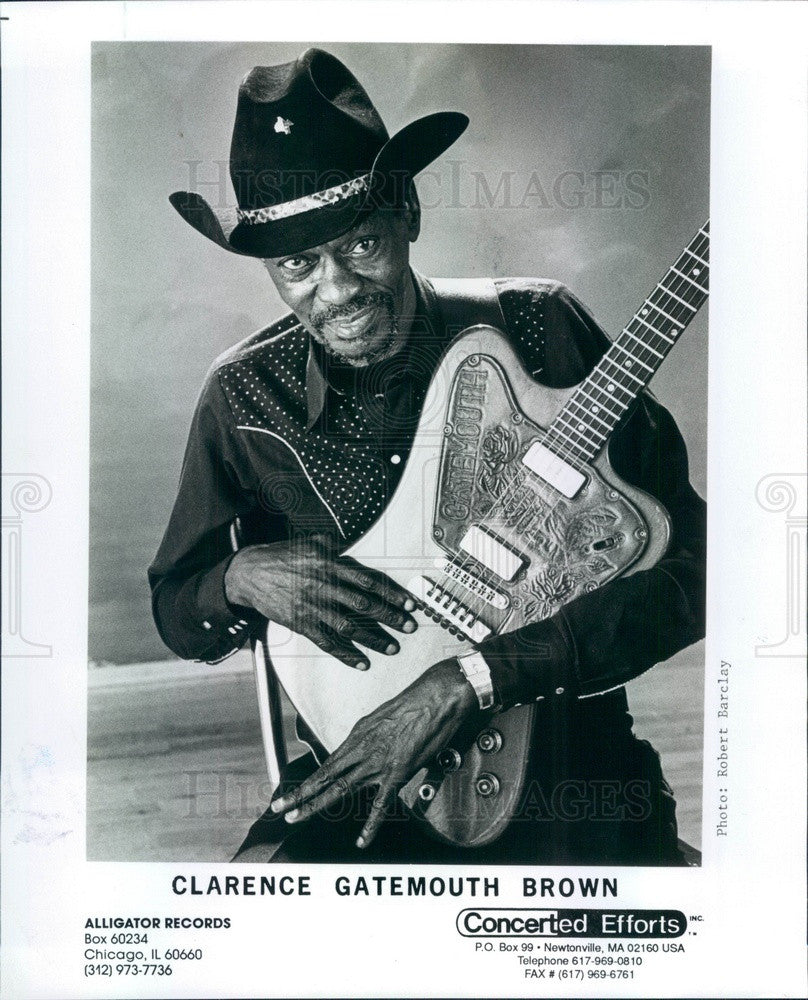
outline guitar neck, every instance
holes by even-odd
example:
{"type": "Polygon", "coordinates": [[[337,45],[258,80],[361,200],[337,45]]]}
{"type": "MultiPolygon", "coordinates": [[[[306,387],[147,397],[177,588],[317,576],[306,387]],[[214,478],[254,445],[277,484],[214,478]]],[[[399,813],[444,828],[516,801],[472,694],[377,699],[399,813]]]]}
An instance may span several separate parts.
{"type": "Polygon", "coordinates": [[[573,394],[548,429],[544,445],[572,464],[590,462],[600,451],[639,393],[644,389],[707,297],[709,282],[709,221],[698,232],[663,278],[658,283],[588,377],[573,394]]]}

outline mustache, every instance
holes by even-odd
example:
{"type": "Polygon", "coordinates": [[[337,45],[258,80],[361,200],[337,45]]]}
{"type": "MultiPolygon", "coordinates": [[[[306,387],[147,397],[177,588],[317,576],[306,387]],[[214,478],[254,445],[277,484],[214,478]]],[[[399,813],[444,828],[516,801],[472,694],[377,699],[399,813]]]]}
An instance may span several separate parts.
{"type": "Polygon", "coordinates": [[[373,292],[355,297],[347,303],[340,305],[330,305],[316,315],[310,314],[310,321],[313,327],[319,332],[326,323],[337,319],[353,316],[367,307],[378,306],[385,308],[391,314],[393,310],[393,296],[383,292],[373,292]]]}

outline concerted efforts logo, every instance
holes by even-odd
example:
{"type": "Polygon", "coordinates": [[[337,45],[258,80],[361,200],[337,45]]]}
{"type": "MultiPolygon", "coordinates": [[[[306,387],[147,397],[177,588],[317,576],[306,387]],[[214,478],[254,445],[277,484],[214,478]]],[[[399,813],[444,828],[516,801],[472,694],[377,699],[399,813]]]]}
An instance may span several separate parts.
{"type": "Polygon", "coordinates": [[[501,909],[490,908],[463,909],[458,915],[456,922],[458,932],[465,937],[550,937],[675,938],[684,934],[688,921],[681,911],[671,910],[538,909],[528,908],[501,909]]]}

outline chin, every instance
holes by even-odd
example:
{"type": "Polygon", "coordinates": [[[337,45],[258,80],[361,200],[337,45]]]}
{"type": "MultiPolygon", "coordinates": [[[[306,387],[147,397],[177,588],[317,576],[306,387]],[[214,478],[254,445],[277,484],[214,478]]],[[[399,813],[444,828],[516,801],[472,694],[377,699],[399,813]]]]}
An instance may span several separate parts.
{"type": "Polygon", "coordinates": [[[327,342],[321,341],[328,352],[341,361],[358,367],[369,365],[387,355],[395,340],[395,327],[389,327],[381,333],[376,332],[372,337],[363,339],[354,345],[344,345],[339,342],[327,342]]]}

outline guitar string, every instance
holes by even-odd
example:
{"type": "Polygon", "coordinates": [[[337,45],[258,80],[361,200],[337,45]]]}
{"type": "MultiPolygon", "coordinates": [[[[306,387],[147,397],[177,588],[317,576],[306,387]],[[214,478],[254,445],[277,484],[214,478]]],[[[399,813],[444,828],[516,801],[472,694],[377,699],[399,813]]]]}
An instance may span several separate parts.
{"type": "MultiPolygon", "coordinates": [[[[640,388],[634,389],[622,378],[623,370],[617,366],[616,357],[623,352],[632,360],[653,360],[650,356],[640,359],[624,346],[625,333],[633,334],[632,326],[644,308],[649,307],[658,312],[660,303],[655,306],[653,299],[659,300],[661,294],[673,300],[673,304],[665,302],[665,311],[670,310],[673,322],[682,327],[667,348],[671,350],[690,318],[682,310],[689,307],[693,316],[706,297],[706,290],[696,288],[695,295],[689,281],[683,278],[667,280],[677,266],[688,267],[683,258],[691,252],[703,261],[706,255],[705,246],[707,242],[707,223],[679,256],[674,267],[669,270],[608,350],[599,364],[582,385],[590,387],[604,396],[597,405],[606,406],[614,421],[609,434],[614,430],[631,403],[655,373],[655,368],[643,381],[636,380],[640,388]],[[603,395],[603,386],[591,381],[595,377],[619,385],[628,397],[629,403],[621,402],[622,411],[615,415],[605,403],[612,397],[603,395]],[[605,371],[604,358],[608,365],[616,369],[615,373],[605,371]],[[676,298],[683,300],[681,306],[676,298]],[[693,304],[700,298],[697,306],[693,304]]],[[[597,455],[608,439],[608,434],[594,451],[586,447],[589,443],[579,432],[576,436],[583,439],[584,447],[559,428],[559,417],[570,412],[573,405],[581,408],[576,391],[551,423],[543,439],[560,459],[579,469],[597,455]]],[[[492,511],[506,519],[510,513],[506,506],[523,486],[527,473],[520,475],[521,469],[512,478],[511,488],[506,490],[489,511],[485,518],[490,518],[492,511]]],[[[550,514],[562,498],[553,490],[557,497],[554,502],[546,502],[550,514]]],[[[658,361],[664,360],[667,350],[658,361]]],[[[655,328],[654,332],[659,335],[660,331],[655,328]]]]}
{"type": "MultiPolygon", "coordinates": [[[[661,281],[632,318],[593,372],[582,382],[582,388],[592,388],[600,393],[594,402],[614,419],[608,433],[612,432],[630,404],[642,389],[632,388],[622,376],[627,375],[630,380],[644,388],[647,384],[707,295],[707,290],[690,283],[692,279],[678,273],[680,268],[690,267],[685,259],[692,252],[703,259],[705,237],[693,241],[679,256],[668,274],[677,274],[670,282],[661,281]],[[661,342],[652,347],[650,343],[640,343],[640,348],[632,348],[626,343],[630,338],[639,339],[643,318],[651,310],[670,314],[672,329],[663,330],[653,327],[652,332],[661,342]],[[615,414],[608,405],[612,398],[608,391],[608,383],[614,383],[629,396],[628,404],[618,399],[614,400],[623,411],[615,414]],[[637,362],[650,372],[642,379],[623,369],[629,369],[637,362]],[[662,303],[652,301],[666,295],[674,301],[660,310],[662,303]],[[603,393],[603,385],[595,383],[595,377],[607,381],[607,393],[603,393]],[[614,368],[614,372],[606,372],[604,361],[614,368]],[[682,312],[683,307],[692,310],[691,315],[682,312]],[[677,331],[672,328],[676,325],[682,327],[677,331]]],[[[574,421],[591,420],[591,411],[580,400],[581,392],[575,392],[556,417],[547,432],[553,444],[561,445],[552,449],[574,463],[581,456],[586,463],[593,455],[591,444],[578,427],[572,428],[567,417],[574,421]],[[563,422],[569,426],[566,430],[558,425],[563,422]]],[[[596,435],[604,438],[593,453],[600,450],[608,436],[593,427],[596,435]]],[[[704,267],[708,264],[696,269],[700,278],[704,267]]]]}
{"type": "MultiPolygon", "coordinates": [[[[579,470],[598,455],[635,399],[645,388],[707,296],[709,288],[701,287],[703,274],[705,287],[709,276],[709,219],[677,258],[607,350],[596,367],[567,401],[546,430],[542,441],[560,460],[579,470]],[[571,408],[584,409],[579,397],[583,389],[591,389],[598,414],[604,410],[612,419],[611,426],[601,420],[607,428],[606,434],[596,431],[603,439],[593,452],[591,444],[578,430],[572,432],[584,442],[583,446],[558,427],[560,417],[567,415],[579,423],[590,418],[590,409],[577,417],[571,408]],[[662,342],[655,366],[653,353],[644,341],[632,352],[624,343],[631,337],[638,337],[642,319],[651,310],[668,320],[670,328],[663,331],[651,324],[663,325],[664,320],[654,319],[648,325],[656,338],[662,342]],[[638,385],[633,389],[623,378],[624,372],[614,356],[623,353],[631,364],[638,362],[650,370],[645,380],[630,376],[638,385]],[[602,386],[593,381],[597,376],[608,385],[619,386],[628,398],[628,403],[615,399],[614,389],[606,396],[602,386]],[[607,402],[617,402],[620,408],[615,414],[607,402]],[[616,371],[607,375],[602,369],[609,365],[616,371]],[[695,269],[688,257],[696,259],[700,265],[695,269]],[[663,303],[658,300],[664,295],[671,301],[663,303]],[[646,353],[644,357],[637,356],[640,349],[646,353]],[[684,277],[688,270],[694,277],[684,277]]],[[[459,598],[465,588],[459,578],[464,572],[476,578],[480,572],[471,572],[472,556],[465,553],[458,564],[455,556],[447,561],[459,577],[454,581],[444,568],[448,581],[439,584],[444,597],[441,603],[447,610],[454,602],[466,607],[459,598]]],[[[524,485],[527,474],[518,469],[512,478],[511,484],[495,502],[480,523],[485,526],[494,510],[507,523],[508,513],[506,506],[524,485]]],[[[562,500],[558,491],[552,489],[549,500],[545,500],[547,517],[562,500]]]]}
{"type": "MultiPolygon", "coordinates": [[[[693,316],[698,306],[692,305],[700,295],[706,296],[706,291],[698,290],[695,295],[685,279],[676,278],[673,287],[663,281],[659,283],[618,337],[611,345],[594,370],[565,404],[546,430],[544,440],[554,446],[550,449],[557,455],[578,469],[580,461],[589,462],[601,449],[605,440],[593,451],[587,438],[576,429],[572,438],[570,432],[559,427],[561,416],[568,416],[578,420],[590,417],[590,411],[586,410],[580,400],[580,388],[590,388],[599,393],[595,404],[603,408],[614,419],[608,433],[613,431],[634,399],[650,380],[657,368],[646,363],[654,360],[649,351],[643,358],[627,348],[625,334],[636,337],[638,332],[630,327],[642,314],[643,308],[660,312],[659,305],[652,301],[659,289],[663,295],[674,295],[684,300],[685,306],[693,310],[693,316]],[[595,382],[596,378],[612,383],[624,391],[630,402],[615,400],[623,411],[615,414],[608,406],[613,396],[604,392],[603,387],[595,382]],[[651,370],[648,376],[641,380],[625,371],[617,359],[620,354],[625,354],[631,363],[638,361],[651,370]],[[571,411],[573,406],[583,412],[577,416],[571,411]],[[616,370],[606,373],[605,365],[610,365],[616,370]],[[633,388],[625,376],[642,388],[633,388]],[[582,439],[577,442],[574,437],[582,439]]],[[[659,359],[660,364],[677,340],[690,318],[685,314],[673,316],[673,321],[682,328],[670,341],[659,359]]],[[[681,313],[682,306],[674,298],[675,306],[666,303],[667,309],[673,312],[681,313]]],[[[694,239],[676,260],[678,265],[696,241],[694,239]]],[[[699,256],[704,254],[704,238],[698,240],[699,256]]],[[[654,333],[664,340],[661,331],[654,329],[654,333]]],[[[644,343],[640,349],[648,350],[644,343]]],[[[511,499],[509,495],[501,499],[511,499]]]]}
{"type": "MultiPolygon", "coordinates": [[[[698,277],[710,266],[705,260],[708,222],[687,246],[610,347],[595,369],[579,388],[589,388],[599,394],[595,398],[599,413],[602,408],[612,417],[613,422],[606,435],[596,431],[603,439],[593,452],[590,441],[576,430],[574,435],[583,440],[584,445],[570,437],[570,432],[559,428],[560,418],[568,416],[577,421],[583,417],[590,418],[589,410],[577,416],[571,407],[581,410],[580,391],[574,393],[547,429],[543,440],[560,459],[579,469],[598,454],[635,398],[646,385],[691,319],[682,310],[689,307],[693,316],[708,294],[706,289],[701,288],[697,282],[684,276],[685,268],[695,272],[686,257],[694,257],[702,266],[694,270],[698,277]],[[656,367],[644,363],[653,359],[647,345],[641,341],[639,350],[645,351],[645,357],[639,358],[638,349],[629,350],[625,343],[628,335],[637,338],[637,332],[631,325],[638,326],[651,309],[668,317],[672,329],[664,331],[652,327],[652,333],[660,340],[667,343],[667,349],[662,351],[656,367]],[[629,375],[640,387],[634,390],[623,378],[623,367],[618,367],[617,356],[625,354],[630,363],[638,362],[651,370],[643,381],[629,375]],[[592,381],[595,376],[618,385],[628,397],[628,403],[603,394],[603,387],[592,381]],[[662,296],[669,298],[664,310],[654,300],[662,296]],[[622,408],[615,414],[607,404],[612,399],[622,408]],[[615,369],[615,373],[606,373],[604,361],[615,369]],[[672,338],[668,336],[677,324],[680,328],[672,338]],[[697,305],[692,304],[701,298],[697,305]]],[[[505,517],[511,514],[505,507],[523,485],[527,474],[520,476],[518,470],[510,486],[489,510],[487,517],[499,507],[505,517]]],[[[441,588],[446,596],[443,601],[444,607],[450,607],[464,588],[458,579],[453,587],[451,575],[448,584],[441,581],[441,588]]],[[[453,557],[449,562],[458,572],[469,571],[471,556],[464,555],[460,563],[453,557]]],[[[551,503],[545,498],[549,514],[561,499],[551,503]]]]}
{"type": "MultiPolygon", "coordinates": [[[[581,390],[573,394],[548,428],[544,440],[553,452],[576,468],[592,459],[600,450],[636,397],[648,383],[707,294],[705,290],[693,288],[685,277],[676,277],[670,282],[661,281],[612,345],[596,368],[581,385],[581,390]],[[663,315],[668,314],[672,322],[670,331],[652,330],[659,340],[654,348],[642,342],[639,348],[632,348],[627,341],[639,338],[643,312],[660,312],[660,298],[665,295],[673,301],[664,303],[663,315]],[[582,394],[593,400],[598,409],[595,413],[581,401],[582,394]],[[630,370],[638,365],[646,369],[649,373],[640,379],[630,370]],[[604,411],[612,419],[611,426],[596,414],[604,411]],[[595,420],[609,428],[606,434],[594,425],[595,420]],[[600,443],[593,446],[593,437],[601,437],[600,443]],[[689,316],[683,312],[683,307],[692,310],[689,316]],[[618,393],[618,389],[627,396],[627,401],[618,393]],[[587,423],[592,434],[586,437],[587,423]],[[681,327],[678,331],[673,328],[675,324],[681,327]]],[[[683,259],[689,251],[689,246],[675,262],[684,267],[689,266],[683,259]]],[[[698,242],[698,249],[704,254],[703,240],[698,242]]]]}
{"type": "MultiPolygon", "coordinates": [[[[695,294],[686,279],[678,278],[669,283],[666,279],[674,269],[669,270],[632,318],[587,379],[582,383],[582,387],[590,387],[599,393],[597,405],[606,407],[614,421],[609,434],[614,430],[633,401],[646,386],[656,369],[641,381],[630,375],[638,384],[638,388],[632,388],[623,377],[623,367],[618,367],[617,356],[624,353],[632,361],[653,361],[649,353],[642,360],[624,346],[625,333],[633,334],[631,326],[647,305],[654,309],[653,298],[660,299],[658,292],[673,299],[675,307],[665,302],[666,310],[673,312],[673,320],[681,325],[683,331],[691,317],[683,313],[684,308],[692,309],[692,316],[706,297],[706,291],[697,289],[695,294]],[[613,414],[605,403],[612,398],[603,392],[603,385],[593,381],[596,377],[606,381],[607,385],[614,384],[622,389],[628,398],[628,402],[619,401],[623,411],[613,414]],[[615,369],[615,373],[603,371],[608,365],[615,369]],[[684,306],[677,303],[676,297],[683,300],[684,306]],[[697,306],[693,304],[701,297],[697,306]]],[[[575,441],[568,432],[559,428],[559,417],[570,413],[573,406],[580,408],[579,392],[575,392],[550,424],[542,441],[559,458],[578,470],[597,455],[608,439],[608,434],[597,448],[592,450],[586,438],[579,431],[574,434],[584,442],[575,441]]],[[[521,468],[513,478],[511,488],[505,491],[485,517],[490,517],[492,510],[507,517],[508,513],[506,506],[523,486],[526,475],[519,475],[521,468]]],[[[703,233],[705,226],[678,257],[674,268],[691,248],[703,260],[707,237],[703,233]]],[[[672,342],[668,345],[669,351],[678,340],[678,332],[672,342]]],[[[550,511],[560,502],[560,498],[550,505],[550,511]]],[[[667,354],[666,350],[660,359],[660,364],[667,354]]]]}

